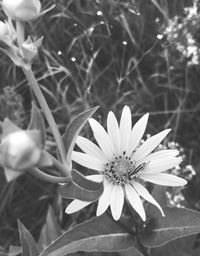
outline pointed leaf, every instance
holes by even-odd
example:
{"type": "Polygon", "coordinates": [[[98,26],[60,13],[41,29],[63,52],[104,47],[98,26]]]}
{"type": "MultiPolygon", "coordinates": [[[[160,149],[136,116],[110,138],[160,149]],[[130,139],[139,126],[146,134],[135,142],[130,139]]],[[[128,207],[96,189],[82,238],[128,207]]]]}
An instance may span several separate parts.
{"type": "Polygon", "coordinates": [[[3,137],[5,137],[11,133],[18,131],[19,131],[23,130],[20,128],[12,122],[9,118],[5,118],[3,122],[1,124],[3,132],[3,137]]]}
{"type": "Polygon", "coordinates": [[[185,237],[194,234],[200,233],[200,212],[185,208],[173,208],[167,207],[163,209],[165,213],[166,217],[158,216],[160,217],[150,219],[149,224],[148,222],[146,228],[141,235],[141,240],[144,245],[148,247],[156,247],[161,246],[165,244],[178,238],[185,237]]]}
{"type": "Polygon", "coordinates": [[[15,179],[19,176],[23,174],[25,172],[21,171],[20,171],[6,167],[4,167],[4,172],[7,182],[10,182],[15,179]]]}
{"type": "Polygon", "coordinates": [[[18,222],[18,226],[20,238],[21,243],[22,247],[22,256],[37,256],[39,255],[39,251],[36,244],[34,239],[30,233],[23,224],[19,221],[18,222]]]}
{"type": "Polygon", "coordinates": [[[38,165],[38,167],[42,168],[43,167],[51,166],[53,165],[53,161],[50,154],[46,151],[44,150],[42,150],[41,153],[40,159],[38,165]]]}
{"type": "Polygon", "coordinates": [[[1,47],[0,46],[0,50],[12,60],[16,66],[23,66],[24,64],[24,63],[20,56],[19,55],[19,51],[17,47],[15,46],[10,46],[12,47],[7,47],[7,49],[5,49],[1,47]]]}
{"type": "Polygon", "coordinates": [[[67,154],[66,157],[67,161],[67,165],[70,166],[71,164],[71,155],[78,135],[83,127],[87,121],[94,113],[98,108],[99,107],[95,107],[81,113],[72,120],[66,129],[66,130],[63,136],[63,143],[64,143],[67,154]]]}
{"type": "Polygon", "coordinates": [[[66,184],[61,187],[59,191],[62,197],[67,198],[74,199],[78,199],[84,201],[89,201],[87,202],[95,201],[99,198],[103,191],[103,184],[102,182],[100,183],[89,180],[84,177],[86,176],[84,176],[77,171],[76,170],[72,170],[72,177],[73,181],[70,183],[66,184]]]}
{"type": "Polygon", "coordinates": [[[42,229],[39,240],[38,245],[39,243],[40,248],[44,249],[45,248],[53,241],[57,239],[62,233],[60,226],[59,227],[58,222],[54,213],[54,211],[52,207],[50,205],[48,211],[47,215],[46,222],[43,228],[42,229]]]}
{"type": "Polygon", "coordinates": [[[72,253],[80,251],[95,252],[100,251],[109,252],[116,251],[116,252],[130,248],[134,245],[134,237],[127,233],[123,228],[110,218],[106,215],[101,215],[103,216],[93,218],[83,223],[76,226],[69,231],[65,233],[61,236],[45,250],[39,256],[63,256],[72,253]]]}
{"type": "Polygon", "coordinates": [[[28,126],[28,129],[33,130],[40,130],[42,139],[42,145],[44,145],[46,140],[46,130],[43,116],[40,110],[39,110],[34,102],[32,102],[31,118],[30,122],[28,126]]]}

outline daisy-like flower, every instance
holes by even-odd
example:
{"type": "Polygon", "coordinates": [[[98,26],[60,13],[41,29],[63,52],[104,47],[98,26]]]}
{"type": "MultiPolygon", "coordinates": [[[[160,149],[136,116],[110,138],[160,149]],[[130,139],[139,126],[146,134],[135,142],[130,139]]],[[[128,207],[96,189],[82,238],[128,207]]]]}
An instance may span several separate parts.
{"type": "MultiPolygon", "coordinates": [[[[169,128],[149,138],[142,144],[140,143],[145,131],[149,114],[143,115],[132,128],[132,121],[130,108],[126,105],[123,109],[119,125],[113,112],[109,112],[107,119],[107,132],[97,121],[92,118],[89,121],[91,127],[95,138],[99,146],[98,146],[80,135],[77,139],[76,143],[84,153],[73,151],[72,160],[85,167],[98,171],[98,174],[87,176],[88,179],[98,182],[103,182],[104,190],[98,201],[96,216],[103,214],[110,205],[112,215],[115,220],[119,219],[121,215],[125,197],[132,207],[141,217],[143,221],[147,220],[141,197],[156,206],[164,217],[164,213],[161,207],[142,184],[145,181],[160,185],[171,186],[180,186],[185,185],[187,181],[179,177],[172,175],[163,172],[176,166],[182,161],[181,157],[178,157],[179,150],[162,150],[153,152],[170,131],[169,128]]],[[[70,203],[66,209],[67,214],[73,213],[83,208],[92,203],[75,199],[70,203]]]]}

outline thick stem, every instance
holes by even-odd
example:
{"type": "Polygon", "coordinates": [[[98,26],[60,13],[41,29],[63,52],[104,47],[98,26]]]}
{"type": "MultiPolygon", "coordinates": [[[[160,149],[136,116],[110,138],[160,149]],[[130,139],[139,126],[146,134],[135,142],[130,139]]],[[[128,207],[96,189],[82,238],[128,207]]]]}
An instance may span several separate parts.
{"type": "Polygon", "coordinates": [[[63,177],[56,177],[45,173],[41,171],[37,168],[33,168],[31,171],[32,174],[37,177],[41,179],[42,180],[52,183],[67,183],[71,182],[71,178],[63,177]]]}

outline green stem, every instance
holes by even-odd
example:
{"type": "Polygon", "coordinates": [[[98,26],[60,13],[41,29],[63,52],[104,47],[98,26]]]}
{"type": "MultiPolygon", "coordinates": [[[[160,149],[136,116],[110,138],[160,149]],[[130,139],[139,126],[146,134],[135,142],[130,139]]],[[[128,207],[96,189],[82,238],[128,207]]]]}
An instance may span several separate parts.
{"type": "MultiPolygon", "coordinates": [[[[32,70],[22,67],[22,69],[39,103],[41,108],[42,109],[52,131],[52,133],[55,139],[60,155],[61,159],[63,163],[66,163],[66,151],[59,131],[57,125],[49,108],[45,98],[44,97],[37,81],[32,70]]],[[[18,47],[20,48],[22,43],[24,42],[24,23],[20,21],[17,21],[16,24],[18,47]]],[[[70,171],[66,169],[65,174],[65,175],[69,175],[70,171]]]]}
{"type": "Polygon", "coordinates": [[[33,168],[32,170],[31,168],[31,173],[35,176],[45,181],[52,183],[67,183],[71,182],[71,178],[63,177],[56,177],[45,173],[41,171],[37,168],[33,168]]]}
{"type": "MultiPolygon", "coordinates": [[[[52,114],[43,95],[36,79],[34,75],[32,70],[28,70],[22,67],[22,69],[38,101],[43,111],[51,129],[54,137],[57,144],[60,155],[63,163],[67,162],[66,161],[66,153],[64,145],[60,134],[57,126],[54,119],[52,114]]],[[[69,171],[70,170],[67,170],[67,175],[69,171]]]]}
{"type": "Polygon", "coordinates": [[[19,48],[20,48],[22,44],[25,40],[25,36],[24,23],[21,21],[17,21],[16,23],[17,39],[19,48]]]}

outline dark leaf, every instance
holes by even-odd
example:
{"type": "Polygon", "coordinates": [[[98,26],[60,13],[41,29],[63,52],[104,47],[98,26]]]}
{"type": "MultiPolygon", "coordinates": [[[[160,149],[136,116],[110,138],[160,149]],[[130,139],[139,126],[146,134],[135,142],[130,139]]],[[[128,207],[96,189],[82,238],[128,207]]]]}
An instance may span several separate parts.
{"type": "Polygon", "coordinates": [[[162,217],[161,215],[156,218],[151,218],[147,224],[146,228],[143,232],[141,236],[141,240],[144,245],[148,247],[156,247],[161,246],[165,244],[178,238],[185,237],[190,235],[200,233],[200,212],[185,208],[173,208],[167,207],[163,209],[165,213],[166,217],[162,217]]]}
{"type": "Polygon", "coordinates": [[[170,242],[163,246],[154,248],[151,249],[151,253],[150,256],[158,256],[162,255],[162,256],[181,255],[190,255],[192,254],[192,250],[195,240],[195,236],[193,235],[191,236],[180,238],[170,242]]]}
{"type": "Polygon", "coordinates": [[[143,254],[139,251],[138,250],[136,247],[132,247],[127,250],[123,251],[119,253],[120,255],[121,256],[143,256],[143,254]]]}
{"type": "Polygon", "coordinates": [[[83,127],[87,121],[94,113],[98,108],[99,107],[95,107],[81,113],[72,120],[66,129],[66,130],[63,136],[63,143],[64,143],[67,154],[66,157],[67,161],[67,165],[70,166],[71,164],[71,156],[75,143],[77,137],[83,127]]]}
{"type": "Polygon", "coordinates": [[[53,210],[51,206],[50,206],[48,210],[47,216],[46,218],[46,222],[43,228],[42,229],[40,236],[39,241],[38,243],[41,249],[43,249],[45,248],[55,240],[62,234],[62,232],[55,215],[53,210]]]}
{"type": "Polygon", "coordinates": [[[22,247],[22,256],[37,256],[39,255],[39,251],[35,242],[34,239],[30,233],[23,224],[19,221],[18,222],[18,226],[20,237],[20,239],[22,247]]]}
{"type": "MultiPolygon", "coordinates": [[[[155,200],[159,203],[159,205],[163,208],[167,207],[167,200],[165,192],[165,187],[161,186],[159,186],[155,185],[152,193],[151,194],[155,200]]],[[[147,218],[156,218],[161,216],[161,214],[157,207],[156,207],[152,204],[147,202],[147,206],[145,210],[145,211],[147,214],[147,218]]]]}
{"type": "Polygon", "coordinates": [[[22,248],[21,247],[17,247],[11,246],[10,245],[9,250],[10,251],[6,252],[5,251],[2,247],[0,250],[0,256],[16,256],[22,253],[22,248]]]}
{"type": "Polygon", "coordinates": [[[199,256],[200,254],[200,247],[196,248],[195,248],[191,254],[190,256],[199,256]]]}
{"type": "Polygon", "coordinates": [[[115,251],[118,252],[122,250],[128,249],[134,245],[134,238],[129,234],[116,222],[111,219],[106,215],[101,215],[103,216],[93,218],[83,223],[76,226],[69,231],[65,233],[60,237],[45,250],[39,256],[62,256],[66,255],[70,253],[81,251],[94,252],[102,251],[107,252],[111,252],[115,251]]]}
{"type": "Polygon", "coordinates": [[[103,183],[101,182],[102,183],[95,182],[85,178],[84,176],[77,171],[76,170],[72,170],[72,182],[61,186],[59,191],[62,197],[67,198],[73,199],[77,199],[90,202],[91,201],[95,201],[99,198],[103,191],[103,183]]]}

